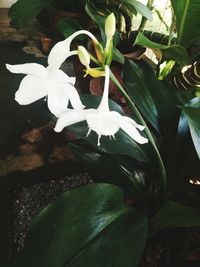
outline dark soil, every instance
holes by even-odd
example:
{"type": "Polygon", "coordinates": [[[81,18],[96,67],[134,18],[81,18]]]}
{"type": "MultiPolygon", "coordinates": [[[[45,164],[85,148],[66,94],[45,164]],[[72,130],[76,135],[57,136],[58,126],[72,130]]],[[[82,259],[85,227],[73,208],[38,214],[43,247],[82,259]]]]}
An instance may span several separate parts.
{"type": "Polygon", "coordinates": [[[11,217],[12,215],[12,245],[13,243],[12,252],[13,256],[22,250],[24,244],[25,236],[28,230],[30,224],[33,219],[43,208],[65,192],[70,189],[82,185],[86,184],[91,181],[91,179],[88,174],[84,173],[79,175],[69,176],[62,179],[56,179],[30,186],[21,188],[13,191],[12,198],[11,217]]]}

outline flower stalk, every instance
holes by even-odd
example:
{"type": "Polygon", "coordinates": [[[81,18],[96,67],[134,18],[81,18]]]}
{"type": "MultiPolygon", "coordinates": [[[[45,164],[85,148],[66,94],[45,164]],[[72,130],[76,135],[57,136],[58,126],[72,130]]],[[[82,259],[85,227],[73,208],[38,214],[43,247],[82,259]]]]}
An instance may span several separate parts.
{"type": "Polygon", "coordinates": [[[160,154],[156,145],[153,137],[146,123],[140,113],[131,99],[127,93],[116,78],[112,72],[110,72],[110,75],[111,79],[115,84],[123,95],[130,107],[138,119],[141,124],[145,126],[144,132],[145,132],[153,147],[158,159],[162,176],[162,182],[164,190],[166,190],[167,183],[166,176],[165,166],[164,165],[160,154]]]}

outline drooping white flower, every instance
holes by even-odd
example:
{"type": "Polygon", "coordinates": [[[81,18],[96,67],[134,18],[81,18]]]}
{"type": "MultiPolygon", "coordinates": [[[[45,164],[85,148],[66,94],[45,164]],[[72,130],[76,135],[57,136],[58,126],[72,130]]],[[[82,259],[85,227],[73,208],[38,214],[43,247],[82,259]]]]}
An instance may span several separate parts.
{"type": "Polygon", "coordinates": [[[100,140],[101,136],[113,136],[117,133],[120,128],[124,131],[133,139],[137,142],[141,144],[147,143],[149,140],[140,135],[139,131],[136,129],[144,130],[144,126],[139,125],[132,119],[126,116],[122,116],[122,115],[115,111],[110,111],[109,106],[108,100],[109,88],[109,69],[107,65],[105,68],[105,80],[103,96],[99,106],[97,109],[87,109],[78,111],[76,110],[71,110],[66,112],[59,118],[57,122],[54,131],[58,132],[62,131],[64,127],[86,120],[89,128],[88,135],[92,131],[96,132],[98,136],[98,145],[100,145],[100,140]]]}
{"type": "Polygon", "coordinates": [[[70,101],[73,108],[78,109],[83,109],[84,107],[81,102],[80,98],[77,91],[74,86],[75,81],[75,77],[70,77],[61,70],[52,68],[51,66],[45,67],[39,64],[33,63],[28,63],[24,64],[14,65],[5,64],[8,70],[13,73],[21,73],[26,75],[22,80],[18,89],[15,95],[15,100],[21,105],[25,105],[30,104],[46,96],[49,110],[58,118],[63,112],[67,111],[68,102],[70,101]]]}
{"type": "Polygon", "coordinates": [[[78,109],[83,109],[84,107],[81,102],[79,95],[74,86],[75,81],[75,77],[70,77],[61,70],[59,69],[61,65],[68,57],[73,55],[77,55],[77,51],[70,51],[70,46],[73,39],[80,34],[84,34],[89,36],[95,43],[99,43],[92,33],[84,30],[81,30],[76,32],[69,37],[63,41],[58,42],[52,49],[48,57],[48,67],[46,68],[40,64],[32,63],[13,65],[5,64],[8,70],[13,73],[17,73],[26,74],[26,75],[21,82],[18,90],[15,95],[15,99],[19,104],[24,105],[30,104],[46,96],[49,110],[56,116],[58,117],[64,112],[68,110],[67,106],[69,101],[70,101],[73,108],[78,109]]]}

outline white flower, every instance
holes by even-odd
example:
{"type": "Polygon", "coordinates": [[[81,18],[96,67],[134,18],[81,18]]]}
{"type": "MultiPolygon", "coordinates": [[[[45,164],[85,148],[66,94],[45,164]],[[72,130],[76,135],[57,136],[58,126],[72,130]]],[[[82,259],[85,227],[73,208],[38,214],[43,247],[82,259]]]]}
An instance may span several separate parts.
{"type": "Polygon", "coordinates": [[[57,122],[54,131],[58,132],[62,131],[64,127],[86,120],[89,128],[88,135],[92,130],[97,133],[98,137],[98,145],[100,145],[100,139],[102,135],[107,136],[113,136],[117,133],[120,128],[128,134],[132,138],[137,142],[141,144],[147,143],[149,140],[141,136],[137,129],[142,131],[145,127],[138,124],[132,119],[126,116],[123,116],[117,112],[109,110],[108,98],[109,90],[109,69],[107,65],[105,68],[105,80],[103,96],[99,106],[97,109],[75,110],[71,110],[66,112],[59,118],[57,122]]]}
{"type": "Polygon", "coordinates": [[[69,101],[74,109],[83,109],[84,107],[81,102],[79,95],[74,86],[75,81],[75,77],[70,77],[66,75],[63,71],[59,69],[61,65],[68,57],[73,55],[77,55],[78,51],[70,51],[70,46],[73,39],[77,36],[81,34],[88,35],[95,43],[99,43],[92,33],[84,30],[81,30],[76,32],[69,37],[63,41],[58,42],[52,49],[48,57],[48,62],[49,66],[46,68],[40,64],[32,63],[13,65],[6,64],[7,69],[12,73],[16,73],[27,74],[23,79],[20,84],[19,88],[15,95],[15,100],[21,105],[25,105],[30,104],[46,96],[49,110],[56,116],[58,117],[64,112],[68,110],[67,106],[69,101]]]}
{"type": "Polygon", "coordinates": [[[22,80],[18,89],[15,95],[15,100],[21,105],[25,105],[30,104],[46,96],[49,110],[56,116],[59,117],[63,112],[67,111],[68,102],[70,101],[73,108],[78,109],[83,109],[84,107],[81,102],[78,93],[73,85],[74,85],[75,81],[75,77],[70,77],[61,70],[52,68],[49,66],[46,68],[40,64],[32,63],[27,63],[25,64],[13,65],[5,64],[8,70],[13,73],[18,73],[27,74],[22,80]]]}

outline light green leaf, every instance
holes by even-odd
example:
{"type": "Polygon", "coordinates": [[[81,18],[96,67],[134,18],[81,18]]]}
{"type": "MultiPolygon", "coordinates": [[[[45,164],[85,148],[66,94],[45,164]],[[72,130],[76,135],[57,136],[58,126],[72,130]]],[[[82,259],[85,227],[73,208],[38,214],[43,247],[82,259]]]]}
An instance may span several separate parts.
{"type": "Polygon", "coordinates": [[[160,210],[153,219],[152,222],[152,226],[151,228],[152,234],[155,234],[161,230],[168,229],[168,228],[187,227],[195,227],[200,226],[200,210],[193,208],[184,206],[171,201],[168,201],[160,210]]]}
{"type": "Polygon", "coordinates": [[[122,64],[124,64],[125,60],[123,55],[118,49],[114,47],[113,50],[113,60],[122,64]]]}
{"type": "Polygon", "coordinates": [[[27,235],[24,250],[20,256],[4,266],[21,267],[56,267],[78,267],[82,266],[93,267],[108,267],[112,266],[119,267],[123,266],[130,267],[137,267],[139,261],[142,255],[146,241],[147,235],[147,219],[142,210],[138,211],[133,207],[127,206],[124,201],[124,193],[119,187],[107,184],[89,184],[67,192],[43,210],[34,220],[27,235]]]}
{"type": "Polygon", "coordinates": [[[173,7],[176,18],[176,26],[178,37],[178,43],[181,44],[189,44],[189,43],[194,41],[194,39],[199,38],[200,34],[200,22],[199,17],[200,5],[200,1],[198,0],[171,0],[172,7],[173,7]]]}
{"type": "Polygon", "coordinates": [[[138,1],[132,0],[123,0],[122,2],[125,4],[129,4],[133,6],[136,10],[139,13],[143,16],[147,18],[150,21],[152,21],[153,17],[152,19],[152,14],[149,8],[145,5],[138,1]]]}

